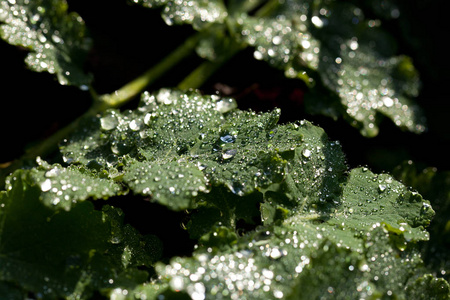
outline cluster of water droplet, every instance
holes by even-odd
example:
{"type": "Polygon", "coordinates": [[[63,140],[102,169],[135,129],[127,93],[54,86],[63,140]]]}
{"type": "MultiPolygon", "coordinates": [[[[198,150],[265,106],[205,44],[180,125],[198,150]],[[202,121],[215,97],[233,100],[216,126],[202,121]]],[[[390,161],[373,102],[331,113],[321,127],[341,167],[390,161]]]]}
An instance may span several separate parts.
{"type": "Polygon", "coordinates": [[[65,168],[58,164],[50,165],[38,157],[39,168],[30,170],[30,176],[34,179],[41,189],[42,193],[40,198],[43,203],[50,206],[56,206],[69,211],[73,204],[87,199],[91,197],[95,199],[103,198],[107,198],[117,194],[121,191],[121,187],[113,182],[103,178],[99,178],[88,172],[82,170],[82,168],[74,166],[65,168]]]}
{"type": "Polygon", "coordinates": [[[270,266],[262,267],[258,265],[258,259],[252,251],[248,250],[237,251],[237,252],[218,255],[212,255],[205,253],[195,255],[192,260],[182,259],[177,259],[159,271],[163,273],[163,278],[169,279],[169,284],[172,290],[179,291],[185,291],[194,299],[200,300],[212,298],[219,299],[249,299],[250,295],[252,299],[279,299],[284,297],[283,289],[278,289],[278,285],[283,286],[279,283],[284,281],[285,279],[275,273],[270,266]],[[274,287],[274,282],[278,282],[277,287],[274,287]]]}
{"type": "MultiPolygon", "coordinates": [[[[84,87],[91,78],[85,74],[72,62],[77,59],[70,56],[70,52],[76,49],[80,52],[87,52],[91,44],[89,39],[85,35],[84,23],[80,16],[73,13],[65,15],[65,10],[47,7],[40,2],[8,0],[0,2],[0,21],[5,22],[1,26],[2,38],[12,45],[20,45],[33,51],[27,57],[25,61],[31,69],[39,72],[46,71],[52,74],[57,73],[60,84],[73,84],[84,87]],[[61,64],[61,59],[66,60],[61,64]],[[72,76],[76,74],[76,79],[72,76]]],[[[60,5],[66,5],[62,3],[60,5]]]]}
{"type": "Polygon", "coordinates": [[[284,69],[287,77],[300,77],[308,82],[312,79],[305,74],[306,69],[320,70],[319,74],[324,84],[339,95],[342,103],[347,109],[346,113],[354,120],[354,125],[361,128],[363,135],[372,136],[377,135],[377,112],[384,114],[393,120],[397,126],[419,133],[425,131],[424,120],[417,107],[409,98],[417,96],[419,83],[417,75],[411,70],[412,64],[404,57],[395,57],[388,35],[377,28],[381,25],[379,20],[366,19],[360,8],[344,3],[328,3],[312,9],[309,2],[284,1],[280,8],[265,18],[255,18],[244,15],[237,19],[243,40],[250,45],[255,47],[254,55],[256,59],[262,59],[279,68],[284,69]],[[408,69],[407,74],[400,74],[399,68],[408,69]],[[407,68],[401,66],[407,64],[407,68]]]}
{"type": "Polygon", "coordinates": [[[190,1],[182,0],[133,0],[133,2],[148,7],[154,7],[165,6],[162,15],[163,18],[167,25],[182,24],[192,24],[197,29],[202,29],[206,24],[217,22],[221,23],[227,17],[227,11],[223,4],[219,1],[196,0],[196,1],[188,0],[190,1]]]}
{"type": "Polygon", "coordinates": [[[277,67],[286,71],[286,76],[292,78],[305,76],[305,64],[313,68],[317,68],[319,61],[320,44],[312,35],[308,29],[309,24],[308,15],[309,4],[292,1],[286,1],[282,6],[282,11],[277,12],[270,18],[255,18],[245,15],[237,19],[243,40],[250,45],[255,47],[254,57],[259,60],[264,60],[277,67]]]}

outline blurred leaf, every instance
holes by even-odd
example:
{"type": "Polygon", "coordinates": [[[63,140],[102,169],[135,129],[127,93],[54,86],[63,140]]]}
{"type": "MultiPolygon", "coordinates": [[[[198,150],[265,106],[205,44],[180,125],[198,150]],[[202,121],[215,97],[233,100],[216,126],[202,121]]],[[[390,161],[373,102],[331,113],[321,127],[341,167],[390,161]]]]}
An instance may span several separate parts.
{"type": "Polygon", "coordinates": [[[31,70],[39,72],[45,71],[56,75],[60,84],[65,85],[74,85],[85,89],[93,79],[83,71],[84,60],[92,44],[87,34],[82,18],[74,12],[68,12],[68,7],[65,0],[38,0],[34,1],[24,0],[15,0],[13,1],[2,1],[0,5],[0,22],[4,23],[0,27],[0,37],[10,44],[24,47],[30,50],[25,62],[31,70]]]}
{"type": "MultiPolygon", "coordinates": [[[[146,0],[137,2],[149,7],[164,5],[163,16],[169,25],[188,23],[194,23],[194,27],[206,33],[198,48],[199,56],[214,60],[233,48],[230,39],[255,47],[254,58],[258,60],[264,60],[274,67],[284,70],[287,78],[300,78],[310,86],[312,95],[308,96],[307,106],[309,113],[319,113],[336,118],[342,115],[353,126],[359,129],[364,136],[373,137],[378,134],[378,126],[384,116],[388,117],[400,128],[417,133],[423,133],[426,127],[424,114],[413,99],[417,96],[420,83],[418,74],[409,58],[403,55],[398,55],[394,38],[382,28],[380,20],[376,20],[365,17],[361,8],[350,3],[337,1],[268,1],[253,14],[248,13],[259,2],[250,0],[239,3],[230,3],[230,13],[217,1],[209,1],[207,5],[200,1],[177,2],[173,1],[152,1],[146,0]],[[202,22],[200,27],[196,22],[199,18],[202,22]],[[192,11],[198,9],[197,14],[192,11]]],[[[400,13],[395,5],[385,8],[392,13],[400,13]]]]}
{"type": "MultiPolygon", "coordinates": [[[[88,168],[76,166],[72,166],[65,168],[58,164],[50,165],[39,158],[38,161],[39,166],[24,174],[27,181],[39,186],[41,191],[40,200],[47,206],[56,209],[61,209],[68,210],[79,201],[83,201],[89,198],[98,199],[105,199],[122,193],[122,187],[113,181],[103,177],[101,172],[93,171],[88,168]]],[[[6,189],[11,188],[10,184],[7,179],[6,189]]]]}
{"type": "Polygon", "coordinates": [[[436,213],[436,215],[431,223],[429,228],[430,234],[430,242],[422,247],[422,251],[425,261],[433,272],[443,276],[447,281],[450,277],[450,256],[448,250],[450,246],[450,172],[446,171],[439,171],[435,168],[422,168],[410,162],[405,162],[396,168],[393,173],[395,177],[418,191],[428,199],[429,199],[436,213]]]}
{"type": "Polygon", "coordinates": [[[164,20],[168,25],[181,24],[192,24],[194,28],[199,29],[209,25],[209,23],[218,22],[223,22],[227,14],[226,8],[225,8],[222,0],[196,0],[187,2],[172,0],[131,0],[135,3],[137,3],[146,7],[165,7],[162,11],[162,16],[164,20]]]}

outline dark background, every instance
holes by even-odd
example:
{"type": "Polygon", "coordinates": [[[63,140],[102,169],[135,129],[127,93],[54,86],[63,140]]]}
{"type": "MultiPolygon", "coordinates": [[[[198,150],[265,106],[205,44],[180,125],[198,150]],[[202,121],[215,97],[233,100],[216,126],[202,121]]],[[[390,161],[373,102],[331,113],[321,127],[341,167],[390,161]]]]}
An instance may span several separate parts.
{"type": "MultiPolygon", "coordinates": [[[[448,87],[450,83],[449,64],[446,42],[448,35],[448,16],[443,1],[403,1],[400,18],[383,23],[399,43],[399,54],[406,54],[412,57],[416,67],[420,72],[423,86],[417,101],[424,110],[428,120],[429,130],[421,135],[403,132],[387,119],[382,122],[379,135],[371,139],[362,137],[357,130],[341,119],[337,121],[321,116],[312,116],[305,113],[301,97],[307,88],[298,80],[284,79],[283,73],[270,67],[264,62],[254,60],[251,48],[236,56],[201,87],[203,91],[210,93],[223,86],[230,87],[241,108],[265,111],[278,107],[282,109],[282,122],[307,119],[324,128],[330,138],[341,142],[350,167],[365,165],[377,172],[390,171],[404,160],[412,160],[425,166],[434,166],[441,170],[450,170],[450,139],[448,87]]],[[[93,40],[93,47],[88,57],[85,68],[95,76],[94,87],[100,94],[112,92],[148,69],[164,57],[194,32],[189,25],[169,27],[162,21],[158,10],[151,10],[119,0],[69,0],[69,8],[79,13],[85,21],[93,40]]],[[[73,87],[59,85],[54,76],[46,73],[37,73],[27,70],[24,61],[27,51],[0,41],[1,77],[1,105],[0,126],[1,134],[0,163],[5,163],[20,157],[25,149],[45,138],[69,123],[88,109],[91,103],[90,94],[73,87]]],[[[161,87],[175,86],[202,61],[194,54],[148,89],[155,90],[161,87]]],[[[126,106],[133,109],[137,103],[137,99],[126,106]]]]}

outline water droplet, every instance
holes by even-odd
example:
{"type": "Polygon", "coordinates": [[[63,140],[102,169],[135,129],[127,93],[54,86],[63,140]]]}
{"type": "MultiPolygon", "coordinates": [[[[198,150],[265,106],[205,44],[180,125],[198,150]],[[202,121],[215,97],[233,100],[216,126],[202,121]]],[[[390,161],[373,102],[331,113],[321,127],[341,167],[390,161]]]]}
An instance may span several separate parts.
{"type": "Polygon", "coordinates": [[[392,107],[394,103],[393,99],[389,97],[386,96],[382,98],[382,99],[384,106],[388,107],[392,107]]]}
{"type": "Polygon", "coordinates": [[[175,276],[171,279],[170,284],[171,288],[176,291],[179,291],[184,289],[184,281],[182,277],[180,276],[175,276]]]}
{"type": "Polygon", "coordinates": [[[227,150],[224,152],[222,154],[223,159],[225,159],[225,160],[233,158],[237,153],[237,150],[235,149],[229,149],[231,150],[227,150]]]}
{"type": "Polygon", "coordinates": [[[47,179],[43,182],[42,182],[40,186],[42,191],[45,192],[49,191],[52,187],[52,183],[50,179],[47,179]]]}
{"type": "Polygon", "coordinates": [[[100,124],[102,129],[108,131],[113,129],[116,128],[119,123],[119,122],[115,114],[115,112],[111,112],[109,113],[104,115],[100,120],[100,124]]]}
{"type": "Polygon", "coordinates": [[[275,290],[273,293],[274,297],[279,299],[283,298],[284,295],[282,291],[278,290],[275,290]]]}
{"type": "Polygon", "coordinates": [[[132,120],[129,124],[129,128],[134,131],[137,131],[141,129],[142,127],[142,121],[140,120],[132,120]]]}
{"type": "Polygon", "coordinates": [[[220,112],[221,113],[225,113],[237,108],[237,104],[235,100],[231,98],[223,98],[225,99],[220,99],[220,100],[216,102],[216,110],[220,112]]]}
{"type": "Polygon", "coordinates": [[[305,158],[309,158],[311,155],[311,151],[307,149],[305,149],[302,151],[302,154],[305,158]]]}
{"type": "Polygon", "coordinates": [[[277,259],[283,256],[283,252],[281,251],[277,248],[272,248],[274,249],[271,249],[270,253],[270,257],[273,259],[277,259]]]}
{"type": "Polygon", "coordinates": [[[259,51],[254,51],[254,58],[258,60],[262,60],[263,58],[263,54],[259,51]]]}
{"type": "Polygon", "coordinates": [[[220,140],[226,143],[233,143],[235,141],[236,137],[237,136],[233,136],[228,134],[224,136],[222,136],[221,135],[220,140]]]}
{"type": "Polygon", "coordinates": [[[321,18],[317,17],[319,16],[314,16],[311,18],[311,22],[318,28],[319,28],[323,27],[324,23],[321,18]]]}

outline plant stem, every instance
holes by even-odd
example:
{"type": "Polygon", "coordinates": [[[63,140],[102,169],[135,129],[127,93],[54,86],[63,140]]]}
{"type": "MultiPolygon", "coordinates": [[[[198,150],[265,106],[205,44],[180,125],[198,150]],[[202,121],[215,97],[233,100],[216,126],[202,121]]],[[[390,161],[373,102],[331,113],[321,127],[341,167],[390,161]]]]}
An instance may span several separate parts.
{"type": "MultiPolygon", "coordinates": [[[[199,88],[203,84],[205,83],[207,79],[225,64],[231,58],[240,51],[247,47],[246,44],[235,42],[237,41],[231,40],[226,50],[221,49],[223,54],[213,61],[205,61],[187,76],[182,82],[178,84],[178,88],[183,90],[199,88]]],[[[279,4],[279,0],[270,0],[255,13],[255,16],[260,17],[270,15],[271,12],[277,8],[279,4]]],[[[254,9],[261,4],[261,0],[252,0],[254,1],[238,2],[234,8],[240,11],[248,11],[254,9]]]]}
{"type": "Polygon", "coordinates": [[[203,35],[202,33],[196,33],[196,34],[187,39],[183,44],[165,58],[159,63],[134,80],[128,83],[121,88],[110,94],[103,95],[99,97],[100,102],[103,102],[103,106],[110,108],[119,107],[126,103],[131,99],[143,91],[145,87],[152,83],[159,78],[170,69],[191,53],[194,49],[203,35]]]}
{"type": "Polygon", "coordinates": [[[205,61],[187,76],[183,81],[179,83],[177,87],[183,90],[199,88],[205,81],[219,69],[230,59],[243,48],[235,46],[227,50],[225,55],[220,56],[214,61],[205,61]]]}

